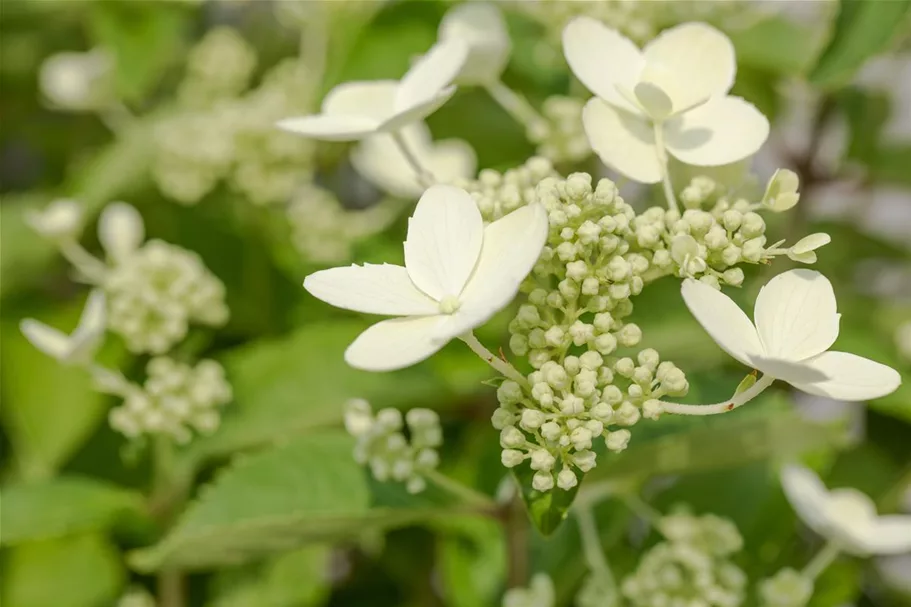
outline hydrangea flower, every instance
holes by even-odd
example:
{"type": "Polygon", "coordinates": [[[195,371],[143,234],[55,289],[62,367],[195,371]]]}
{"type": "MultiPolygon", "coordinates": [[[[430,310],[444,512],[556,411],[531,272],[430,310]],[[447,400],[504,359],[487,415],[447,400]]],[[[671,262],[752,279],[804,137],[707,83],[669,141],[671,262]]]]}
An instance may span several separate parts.
{"type": "Polygon", "coordinates": [[[464,335],[483,323],[513,299],[521,283],[538,259],[548,232],[547,214],[540,205],[528,205],[484,227],[480,211],[470,194],[455,186],[437,185],[428,189],[421,198],[409,223],[407,238],[404,244],[405,267],[387,264],[343,267],[316,272],[305,279],[304,286],[312,295],[332,305],[364,313],[390,315],[402,317],[379,322],[362,333],[346,350],[345,359],[353,367],[374,371],[387,371],[406,367],[429,357],[454,338],[464,335]]]}
{"type": "Polygon", "coordinates": [[[832,542],[844,551],[863,556],[873,554],[894,554],[911,551],[911,515],[892,515],[878,516],[874,502],[866,495],[852,488],[844,488],[828,491],[817,475],[807,468],[796,465],[789,465],[782,470],[781,481],[786,497],[802,520],[812,529],[832,542]]]}
{"type": "Polygon", "coordinates": [[[733,45],[724,34],[704,23],[685,23],[664,32],[639,50],[633,42],[618,32],[589,17],[577,17],[568,23],[563,33],[564,54],[574,74],[597,97],[588,102],[583,112],[585,130],[593,149],[604,162],[630,178],[643,183],[657,183],[663,179],[666,161],[665,150],[684,163],[702,166],[715,166],[735,162],[756,152],[769,135],[769,122],[754,106],[740,98],[727,94],[734,82],[736,63],[733,45]]]}
{"type": "MultiPolygon", "coordinates": [[[[394,196],[409,199],[418,199],[425,189],[411,162],[389,134],[378,134],[363,140],[352,153],[351,162],[359,173],[376,186],[394,196]]],[[[477,158],[473,148],[464,140],[452,139],[433,142],[429,128],[422,122],[417,122],[402,129],[401,134],[408,148],[422,161],[422,165],[434,178],[437,183],[451,183],[458,179],[470,179],[476,172],[477,158]]]]}
{"type": "Polygon", "coordinates": [[[836,301],[831,283],[819,272],[797,268],[778,275],[762,288],[755,305],[755,325],[730,298],[707,284],[689,279],[682,284],[683,297],[691,312],[720,347],[737,360],[766,374],[759,382],[769,385],[774,379],[780,379],[809,394],[849,401],[869,400],[889,394],[899,386],[901,380],[898,372],[890,367],[853,354],[828,350],[838,337],[840,316],[836,310],[836,301]]]}
{"type": "Polygon", "coordinates": [[[354,141],[376,133],[396,133],[407,125],[424,119],[444,104],[456,92],[452,83],[461,70],[468,54],[468,46],[461,39],[452,39],[438,43],[413,65],[401,80],[356,81],[340,84],[327,94],[322,103],[322,113],[280,120],[276,125],[283,130],[326,141],[354,141]]]}
{"type": "Polygon", "coordinates": [[[105,331],[106,321],[106,306],[104,292],[94,289],[89,295],[76,329],[69,335],[34,319],[24,319],[20,324],[20,329],[25,337],[38,349],[48,355],[64,363],[85,363],[90,362],[101,343],[105,331]]]}
{"type": "Polygon", "coordinates": [[[457,78],[458,83],[468,85],[478,84],[482,85],[498,81],[508,62],[511,49],[511,42],[504,17],[498,7],[491,3],[472,2],[457,5],[448,11],[440,23],[438,35],[441,41],[457,39],[466,43],[469,49],[468,56],[457,78]]]}

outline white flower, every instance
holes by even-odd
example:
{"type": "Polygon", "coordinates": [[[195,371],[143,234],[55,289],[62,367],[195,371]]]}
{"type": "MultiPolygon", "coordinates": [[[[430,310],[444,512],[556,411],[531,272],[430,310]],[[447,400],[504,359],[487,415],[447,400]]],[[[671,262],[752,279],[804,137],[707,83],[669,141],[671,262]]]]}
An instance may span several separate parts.
{"type": "Polygon", "coordinates": [[[438,34],[440,40],[460,39],[468,45],[469,53],[464,65],[457,79],[458,83],[469,85],[477,84],[482,85],[498,81],[508,62],[511,49],[511,42],[504,18],[498,7],[488,3],[473,2],[457,5],[449,10],[441,21],[438,34]]]}
{"type": "Polygon", "coordinates": [[[60,108],[70,110],[88,110],[97,107],[110,89],[104,81],[111,73],[114,61],[105,50],[97,49],[87,52],[67,52],[56,54],[44,61],[40,69],[39,78],[39,87],[45,97],[54,105],[60,108]]]}
{"type": "Polygon", "coordinates": [[[276,124],[280,129],[326,141],[354,141],[379,132],[396,132],[411,123],[422,120],[442,106],[456,91],[451,84],[461,69],[468,54],[468,47],[462,40],[454,39],[438,43],[413,65],[401,80],[358,81],[340,84],[327,94],[322,103],[322,114],[283,119],[276,124]]]}
{"type": "Polygon", "coordinates": [[[796,205],[799,200],[799,195],[798,191],[799,183],[799,178],[797,174],[790,170],[786,169],[778,169],[773,175],[769,182],[761,204],[767,208],[775,212],[782,212],[788,210],[796,205]]]}
{"type": "MultiPolygon", "coordinates": [[[[392,137],[387,134],[378,134],[362,140],[352,153],[351,162],[359,173],[376,186],[397,197],[413,199],[419,197],[426,188],[422,186],[414,169],[392,137]]],[[[475,175],[477,162],[474,150],[466,141],[454,139],[432,142],[429,128],[422,122],[417,122],[402,129],[401,134],[407,146],[421,161],[426,170],[430,172],[438,183],[451,183],[458,179],[470,179],[475,175]]]]}
{"type": "Polygon", "coordinates": [[[894,554],[911,551],[911,515],[892,515],[878,516],[874,502],[866,495],[852,488],[844,488],[828,491],[815,473],[801,466],[789,465],[782,470],[781,479],[784,492],[792,506],[803,521],[812,529],[838,545],[842,549],[855,555],[894,554]]]}
{"type": "Polygon", "coordinates": [[[76,329],[69,335],[34,319],[24,319],[20,324],[20,329],[24,336],[38,349],[48,355],[64,363],[72,363],[76,364],[90,362],[101,343],[106,325],[106,305],[104,293],[99,290],[93,290],[89,295],[76,329]]]}
{"type": "Polygon", "coordinates": [[[830,243],[832,238],[826,233],[815,233],[807,236],[799,241],[788,250],[787,254],[790,259],[802,263],[811,264],[817,262],[817,257],[815,250],[830,243]]]}
{"type": "Polygon", "coordinates": [[[683,298],[692,313],[718,345],[738,361],[810,394],[848,401],[870,400],[889,394],[899,386],[901,379],[896,370],[868,359],[844,352],[828,351],[838,336],[840,315],[836,311],[836,302],[831,283],[819,272],[799,268],[779,274],[763,287],[756,301],[754,314],[755,326],[739,307],[723,293],[701,282],[686,279],[682,286],[683,298]]]}
{"type": "Polygon", "coordinates": [[[605,163],[632,179],[645,183],[655,183],[661,180],[664,148],[684,163],[702,166],[713,166],[731,163],[755,153],[768,136],[769,122],[755,107],[740,98],[727,95],[734,81],[736,62],[732,44],[724,34],[704,23],[686,23],[667,30],[639,50],[634,43],[616,31],[591,18],[578,16],[565,27],[563,34],[564,53],[573,73],[597,98],[590,100],[582,112],[585,130],[593,149],[605,163]]]}
{"type": "Polygon", "coordinates": [[[316,272],[305,279],[304,286],[311,294],[332,305],[360,312],[404,317],[381,321],[364,331],[346,350],[345,359],[353,367],[374,371],[397,370],[426,359],[452,339],[465,334],[485,322],[514,298],[519,286],[539,257],[548,232],[547,214],[541,205],[525,206],[485,227],[476,204],[468,192],[452,186],[435,185],[423,194],[410,220],[404,248],[405,267],[386,264],[343,267],[316,272]]]}
{"type": "Polygon", "coordinates": [[[137,210],[132,206],[123,202],[115,202],[106,206],[99,219],[98,228],[99,240],[109,259],[115,262],[122,261],[137,250],[145,238],[145,231],[143,219],[137,210]]]}
{"type": "Polygon", "coordinates": [[[25,212],[25,221],[33,230],[42,236],[51,240],[64,240],[73,239],[77,237],[82,228],[84,217],[82,206],[76,201],[68,199],[60,199],[52,202],[41,211],[29,210],[25,212]]]}

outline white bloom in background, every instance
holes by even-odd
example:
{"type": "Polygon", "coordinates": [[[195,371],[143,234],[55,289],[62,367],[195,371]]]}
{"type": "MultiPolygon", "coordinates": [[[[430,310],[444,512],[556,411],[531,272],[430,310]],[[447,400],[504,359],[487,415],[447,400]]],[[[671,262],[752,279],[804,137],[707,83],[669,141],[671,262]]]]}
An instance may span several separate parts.
{"type": "Polygon", "coordinates": [[[326,141],[354,141],[379,132],[396,132],[411,123],[422,120],[442,106],[456,92],[452,82],[460,72],[468,54],[468,46],[460,40],[454,39],[438,43],[413,65],[401,80],[358,81],[340,84],[327,94],[322,103],[322,113],[280,120],[276,125],[283,130],[326,141]]]}
{"type": "Polygon", "coordinates": [[[87,52],[65,52],[54,55],[44,61],[39,71],[39,89],[51,104],[62,109],[78,111],[96,109],[104,100],[110,89],[107,80],[113,69],[113,61],[110,55],[102,49],[97,49],[87,52]]]}
{"type": "Polygon", "coordinates": [[[46,238],[56,241],[73,239],[77,238],[83,226],[84,214],[82,207],[77,201],[69,199],[59,199],[52,202],[46,207],[40,211],[32,210],[27,210],[24,216],[26,223],[36,232],[46,238]]]}
{"type": "Polygon", "coordinates": [[[99,218],[98,229],[99,241],[109,260],[116,263],[122,261],[137,250],[145,239],[145,231],[143,219],[137,210],[132,206],[123,202],[114,202],[105,207],[99,218]]]}
{"type": "Polygon", "coordinates": [[[76,329],[69,335],[34,319],[24,319],[20,324],[20,329],[25,337],[39,350],[63,363],[80,364],[90,362],[101,343],[104,335],[106,323],[106,306],[104,292],[94,289],[89,295],[76,329]]]}
{"type": "Polygon", "coordinates": [[[877,515],[875,504],[868,496],[852,488],[844,488],[828,491],[817,475],[803,466],[789,465],[782,470],[781,479],[784,492],[795,511],[808,526],[843,550],[861,556],[875,554],[895,554],[911,551],[911,515],[877,515]]]}
{"type": "MultiPolygon", "coordinates": [[[[414,169],[390,134],[379,134],[363,139],[351,154],[351,161],[356,170],[374,185],[394,196],[409,199],[419,198],[426,188],[422,186],[414,169]]],[[[473,148],[464,140],[452,139],[433,142],[429,128],[421,121],[402,128],[401,135],[407,146],[421,161],[424,168],[434,176],[436,183],[451,183],[458,179],[471,179],[476,173],[477,159],[473,148]]]]}
{"type": "Polygon", "coordinates": [[[364,331],[346,350],[345,359],[353,367],[374,371],[387,371],[406,367],[429,357],[451,340],[481,325],[513,299],[520,285],[539,257],[548,232],[547,214],[541,205],[525,206],[486,226],[472,196],[456,186],[437,185],[428,189],[420,199],[411,218],[404,247],[405,267],[386,264],[343,267],[316,272],[305,279],[304,286],[311,294],[332,305],[364,313],[390,315],[403,317],[381,321],[364,331]]]}
{"type": "Polygon", "coordinates": [[[779,274],[763,287],[756,301],[754,313],[755,325],[729,297],[704,283],[687,279],[682,286],[682,295],[691,312],[720,347],[737,360],[774,378],[782,380],[807,393],[848,401],[861,401],[881,397],[894,391],[901,382],[900,374],[890,367],[853,354],[828,350],[838,337],[840,316],[836,310],[836,301],[831,283],[819,272],[799,268],[779,274]]]}
{"type": "Polygon", "coordinates": [[[482,85],[497,81],[508,63],[511,50],[511,41],[505,20],[499,8],[491,3],[472,2],[456,5],[448,11],[440,23],[438,35],[441,41],[457,39],[467,43],[469,51],[468,57],[457,79],[458,83],[468,85],[482,85]]]}
{"type": "Polygon", "coordinates": [[[604,162],[626,176],[643,183],[661,182],[665,149],[682,162],[700,166],[715,166],[735,162],[756,152],[769,135],[769,122],[755,107],[742,99],[727,94],[734,82],[736,63],[733,45],[724,34],[704,23],[686,23],[667,30],[650,42],[640,51],[633,42],[616,31],[589,17],[576,17],[563,31],[564,53],[573,73],[597,98],[590,100],[582,113],[585,130],[593,149],[604,162]]]}

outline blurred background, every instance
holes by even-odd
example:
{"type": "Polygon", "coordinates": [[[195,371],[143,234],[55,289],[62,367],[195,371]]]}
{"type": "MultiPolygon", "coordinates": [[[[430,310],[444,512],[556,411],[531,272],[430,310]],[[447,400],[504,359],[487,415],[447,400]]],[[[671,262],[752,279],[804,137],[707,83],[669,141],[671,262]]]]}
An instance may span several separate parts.
{"type": "MultiPolygon", "coordinates": [[[[8,607],[139,605],[289,606],[498,606],[504,588],[537,572],[549,573],[556,590],[552,605],[571,605],[586,572],[573,523],[544,538],[531,528],[520,504],[494,519],[460,516],[433,490],[414,496],[368,479],[350,457],[350,443],[298,444],[301,437],[340,435],[343,404],[357,396],[378,407],[428,407],[440,413],[445,436],[440,470],[492,496],[503,490],[497,433],[489,423],[496,402],[489,369],[459,342],[412,369],[372,375],[345,367],[341,352],[371,319],[326,306],[305,294],[300,282],[313,270],[354,262],[397,263],[412,201],[386,195],[352,167],[349,144],[318,144],[274,129],[276,119],[315,112],[324,94],[341,81],[400,77],[436,40],[438,24],[454,1],[284,1],[4,0],[0,6],[0,461],[1,602],[8,607]],[[155,491],[148,443],[124,439],[107,420],[119,399],[99,393],[83,370],[61,364],[30,346],[17,328],[29,316],[68,331],[76,324],[88,291],[56,248],[28,226],[29,214],[62,197],[79,201],[85,212],[84,249],[99,253],[94,219],[109,202],[127,201],[142,214],[146,235],[196,253],[223,286],[230,317],[220,326],[195,324],[171,352],[176,360],[215,359],[223,365],[233,392],[217,430],[178,449],[167,492],[155,491]],[[182,571],[176,595],[161,571],[182,571]],[[265,478],[280,479],[281,492],[256,485],[265,478]]],[[[463,139],[475,150],[478,167],[505,171],[538,154],[549,155],[562,174],[579,170],[612,177],[579,143],[578,111],[589,95],[567,70],[558,40],[563,24],[575,14],[592,14],[641,42],[684,20],[706,20],[730,35],[739,56],[735,93],[753,102],[773,123],[772,137],[752,163],[710,172],[718,181],[747,182],[758,192],[777,167],[791,168],[801,177],[801,201],[792,212],[766,218],[771,241],[821,231],[833,236],[815,266],[834,282],[843,324],[836,346],[898,368],[905,381],[896,393],[864,405],[793,394],[782,383],[742,410],[714,419],[642,421],[627,452],[604,457],[590,480],[640,483],[650,504],[663,512],[677,504],[731,518],[745,538],[741,567],[753,579],[806,562],[819,541],[802,533],[778,486],[776,465],[799,454],[824,472],[830,486],[855,486],[875,499],[882,512],[911,511],[911,31],[907,2],[728,1],[532,1],[500,3],[513,43],[504,81],[546,116],[548,130],[529,134],[480,88],[465,88],[427,121],[434,139],[463,139]],[[890,5],[870,13],[862,5],[890,5]]],[[[712,402],[728,397],[744,371],[711,341],[683,307],[675,278],[666,278],[635,299],[635,319],[649,344],[686,371],[691,387],[687,402],[712,402]]],[[[822,576],[812,606],[907,606],[911,564],[844,559],[822,576]]],[[[625,505],[608,499],[595,509],[604,549],[618,577],[630,571],[653,538],[625,505]]],[[[110,335],[99,358],[131,378],[142,377],[148,359],[110,335]]],[[[749,309],[760,286],[792,261],[752,269],[736,299],[749,309]]],[[[622,183],[620,192],[639,210],[664,201],[659,190],[622,183]]],[[[507,310],[478,332],[484,344],[506,346],[507,310]]],[[[675,167],[678,188],[705,171],[675,167]]]]}

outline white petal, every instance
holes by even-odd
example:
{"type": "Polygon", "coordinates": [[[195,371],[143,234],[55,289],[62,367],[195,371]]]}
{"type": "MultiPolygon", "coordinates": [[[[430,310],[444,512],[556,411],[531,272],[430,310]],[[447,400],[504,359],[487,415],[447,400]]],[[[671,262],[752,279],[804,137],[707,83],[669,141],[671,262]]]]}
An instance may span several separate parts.
{"type": "Polygon", "coordinates": [[[459,297],[478,259],[484,233],[483,222],[476,203],[468,193],[457,187],[445,185],[435,185],[428,189],[421,198],[409,223],[407,238],[404,244],[406,268],[414,284],[433,299],[440,301],[449,296],[459,297]]]}
{"type": "Polygon", "coordinates": [[[472,2],[455,6],[447,11],[440,24],[439,31],[439,39],[444,40],[456,38],[463,40],[469,47],[468,57],[458,77],[459,82],[467,84],[482,84],[499,79],[508,61],[511,47],[511,42],[504,18],[498,7],[493,4],[472,2]]]}
{"type": "Polygon", "coordinates": [[[819,477],[812,471],[802,466],[794,465],[787,465],[782,469],[781,476],[782,487],[789,502],[801,519],[809,526],[818,532],[822,532],[825,527],[825,514],[829,500],[829,494],[819,477]]]}
{"type": "Polygon", "coordinates": [[[106,206],[99,219],[98,230],[99,240],[107,255],[113,259],[121,259],[131,254],[140,246],[145,236],[143,219],[137,210],[131,205],[121,202],[116,202],[106,206]]]}
{"type": "Polygon", "coordinates": [[[460,299],[461,307],[452,317],[452,322],[440,327],[442,338],[448,340],[483,324],[513,300],[521,284],[530,272],[539,258],[548,234],[548,217],[543,205],[533,204],[518,209],[490,224],[484,230],[483,244],[477,264],[460,299]]]}
{"type": "Polygon", "coordinates": [[[327,94],[322,103],[322,114],[336,116],[358,116],[371,119],[377,122],[381,122],[394,113],[394,101],[398,86],[398,82],[394,80],[379,80],[375,81],[356,81],[341,84],[335,87],[327,94]]]}
{"type": "Polygon", "coordinates": [[[819,248],[828,244],[831,242],[831,237],[826,233],[814,233],[805,237],[792,246],[790,250],[795,254],[799,255],[814,251],[819,248]]]}
{"type": "Polygon", "coordinates": [[[901,375],[893,368],[853,354],[835,351],[828,351],[804,362],[809,366],[825,374],[830,379],[814,382],[791,383],[797,388],[808,393],[848,401],[863,401],[882,397],[896,390],[901,383],[901,375]]]}
{"type": "MultiPolygon", "coordinates": [[[[405,198],[418,198],[425,189],[419,182],[414,170],[390,134],[381,133],[364,139],[353,151],[350,158],[353,165],[360,174],[373,184],[394,196],[405,198]]],[[[431,153],[430,130],[421,122],[416,122],[402,129],[400,134],[414,154],[423,160],[431,153]]]]}
{"type": "Polygon", "coordinates": [[[905,515],[887,515],[878,517],[871,530],[871,535],[867,540],[868,552],[876,554],[897,554],[911,551],[911,516],[905,515]]]}
{"type": "Polygon", "coordinates": [[[836,311],[836,302],[831,283],[820,272],[804,269],[796,269],[777,275],[762,288],[756,300],[754,313],[755,323],[767,356],[790,361],[802,361],[825,351],[834,343],[839,331],[839,316],[836,311]]]}
{"type": "Polygon", "coordinates": [[[593,150],[604,163],[633,180],[643,183],[656,183],[661,181],[661,169],[657,154],[652,126],[643,119],[613,107],[598,98],[592,98],[583,109],[583,125],[588,140],[593,150]]]}
{"type": "Polygon", "coordinates": [[[362,266],[355,265],[319,271],[306,277],[303,287],[314,296],[334,306],[365,313],[389,315],[433,315],[439,312],[437,303],[416,288],[404,267],[387,264],[378,265],[366,264],[362,266]]]}
{"type": "Polygon", "coordinates": [[[618,85],[632,92],[640,78],[640,74],[645,65],[645,58],[633,42],[615,30],[592,18],[583,16],[572,19],[565,27],[562,35],[564,54],[569,65],[574,74],[593,94],[618,107],[639,115],[639,110],[618,92],[618,85]]]}
{"type": "Polygon", "coordinates": [[[355,141],[373,134],[379,129],[380,123],[368,118],[357,116],[335,116],[320,114],[284,119],[277,122],[276,126],[285,131],[325,141],[355,141]]]}
{"type": "Polygon", "coordinates": [[[477,157],[474,149],[468,142],[458,139],[448,139],[436,142],[428,160],[428,168],[438,181],[445,183],[450,183],[460,178],[471,179],[477,172],[477,157]]]}
{"type": "Polygon", "coordinates": [[[716,29],[704,23],[686,23],[664,31],[644,47],[645,65],[641,76],[642,80],[654,83],[670,96],[673,103],[673,110],[677,112],[713,97],[725,95],[733,85],[736,68],[734,48],[729,38],[716,29]]]}
{"type": "Polygon", "coordinates": [[[52,327],[33,319],[24,319],[20,324],[20,330],[30,343],[39,350],[52,357],[59,360],[65,360],[69,355],[72,349],[70,337],[65,334],[52,327]]]}
{"type": "Polygon", "coordinates": [[[746,315],[728,296],[710,286],[698,281],[687,279],[682,284],[681,291],[684,301],[696,319],[723,350],[737,360],[746,365],[753,367],[752,358],[762,354],[762,347],[755,328],[746,315]]]}
{"type": "Polygon", "coordinates": [[[754,106],[738,97],[729,96],[714,98],[700,106],[668,120],[665,129],[665,140],[669,152],[684,163],[701,166],[716,166],[735,162],[753,154],[762,146],[769,134],[769,122],[754,106]]]}
{"type": "Polygon", "coordinates": [[[103,291],[96,289],[89,294],[78,325],[71,335],[71,346],[73,350],[69,358],[86,360],[92,357],[100,344],[105,332],[107,319],[106,308],[106,299],[103,291]]]}
{"type": "Polygon", "coordinates": [[[358,336],[345,352],[345,361],[353,367],[369,371],[388,371],[404,368],[426,359],[444,346],[446,342],[432,339],[437,326],[446,320],[443,316],[425,316],[423,317],[390,319],[378,323],[370,327],[358,336]]]}
{"type": "Polygon", "coordinates": [[[755,356],[751,358],[752,366],[763,373],[794,385],[802,383],[823,381],[829,378],[827,374],[811,366],[805,361],[791,361],[762,356],[755,356]]]}
{"type": "Polygon", "coordinates": [[[405,109],[396,112],[380,125],[379,130],[383,132],[392,132],[397,131],[413,123],[423,120],[433,113],[448,101],[452,97],[456,90],[455,86],[450,86],[424,102],[416,104],[405,109]]]}
{"type": "Polygon", "coordinates": [[[454,38],[438,42],[422,57],[418,59],[401,80],[395,94],[394,107],[399,113],[438,97],[443,90],[448,88],[462,69],[468,56],[469,46],[461,39],[454,38]]]}

